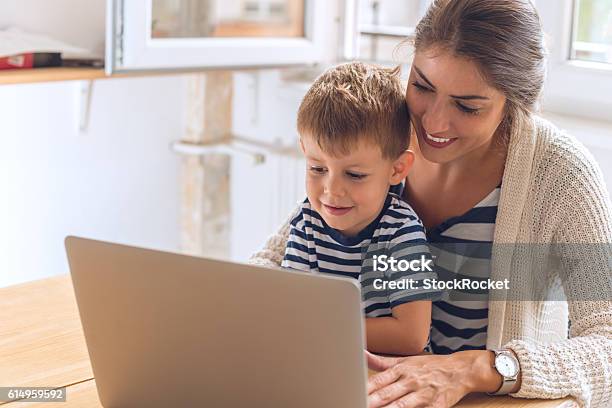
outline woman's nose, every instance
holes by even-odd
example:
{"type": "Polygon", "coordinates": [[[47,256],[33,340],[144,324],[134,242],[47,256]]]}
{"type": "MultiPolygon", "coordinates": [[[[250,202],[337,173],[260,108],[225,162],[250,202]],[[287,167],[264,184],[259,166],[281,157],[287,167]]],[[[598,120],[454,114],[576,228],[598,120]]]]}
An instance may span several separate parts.
{"type": "Polygon", "coordinates": [[[449,113],[444,103],[441,101],[436,100],[429,105],[422,116],[422,124],[426,132],[433,135],[442,133],[447,131],[449,127],[449,113]]]}

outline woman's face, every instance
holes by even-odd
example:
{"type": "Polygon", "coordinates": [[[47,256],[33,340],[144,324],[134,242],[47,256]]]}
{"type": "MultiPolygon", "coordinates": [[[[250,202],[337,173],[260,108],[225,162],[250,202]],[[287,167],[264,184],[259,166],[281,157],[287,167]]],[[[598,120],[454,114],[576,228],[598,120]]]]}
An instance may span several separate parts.
{"type": "Polygon", "coordinates": [[[413,125],[417,136],[419,149],[426,160],[437,163],[449,163],[487,152],[493,145],[495,131],[503,118],[506,99],[502,93],[488,85],[479,72],[477,65],[468,59],[456,57],[442,49],[433,47],[416,53],[410,74],[406,97],[413,125]]]}

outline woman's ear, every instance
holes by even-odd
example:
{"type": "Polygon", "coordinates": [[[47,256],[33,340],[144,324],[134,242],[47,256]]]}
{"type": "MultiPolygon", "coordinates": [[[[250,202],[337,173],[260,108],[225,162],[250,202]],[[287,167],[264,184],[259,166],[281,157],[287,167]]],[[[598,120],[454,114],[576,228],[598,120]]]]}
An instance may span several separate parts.
{"type": "Polygon", "coordinates": [[[392,172],[389,180],[391,185],[394,185],[398,184],[405,179],[412,167],[414,162],[415,156],[413,151],[407,149],[396,159],[394,160],[393,165],[392,172]]]}

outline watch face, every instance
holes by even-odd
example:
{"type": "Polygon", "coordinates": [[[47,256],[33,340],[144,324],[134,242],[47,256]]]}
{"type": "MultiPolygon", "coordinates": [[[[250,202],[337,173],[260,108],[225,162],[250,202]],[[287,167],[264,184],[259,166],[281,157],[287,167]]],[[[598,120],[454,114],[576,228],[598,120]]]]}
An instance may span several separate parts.
{"type": "Polygon", "coordinates": [[[501,354],[497,356],[495,362],[495,366],[501,375],[505,377],[514,377],[518,372],[518,368],[516,364],[514,359],[506,355],[501,354]]]}

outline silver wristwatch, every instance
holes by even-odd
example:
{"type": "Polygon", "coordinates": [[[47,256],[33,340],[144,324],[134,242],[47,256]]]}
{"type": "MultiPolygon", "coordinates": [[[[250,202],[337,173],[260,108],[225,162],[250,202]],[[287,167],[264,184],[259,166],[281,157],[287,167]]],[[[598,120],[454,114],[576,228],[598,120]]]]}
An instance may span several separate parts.
{"type": "Polygon", "coordinates": [[[494,367],[503,378],[501,387],[495,393],[489,393],[489,395],[504,395],[509,393],[514,387],[518,379],[520,371],[520,367],[518,359],[515,356],[510,350],[500,349],[502,350],[492,350],[495,354],[495,358],[494,367]]]}

